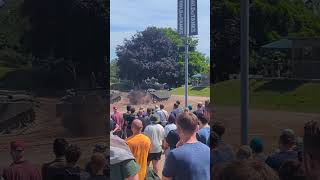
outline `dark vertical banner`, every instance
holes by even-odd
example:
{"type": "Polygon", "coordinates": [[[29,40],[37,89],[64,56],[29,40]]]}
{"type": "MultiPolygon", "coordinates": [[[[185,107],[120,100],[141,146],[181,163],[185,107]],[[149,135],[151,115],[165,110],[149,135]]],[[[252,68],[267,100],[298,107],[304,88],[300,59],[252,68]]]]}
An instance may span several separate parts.
{"type": "Polygon", "coordinates": [[[197,8],[197,0],[190,0],[189,9],[189,20],[190,24],[189,29],[189,35],[198,35],[198,25],[197,8]]]}
{"type": "Polygon", "coordinates": [[[185,35],[185,23],[184,19],[185,13],[184,8],[185,10],[185,0],[178,0],[177,3],[178,1],[177,10],[177,23],[178,21],[177,26],[178,26],[177,29],[179,35],[185,35]]]}

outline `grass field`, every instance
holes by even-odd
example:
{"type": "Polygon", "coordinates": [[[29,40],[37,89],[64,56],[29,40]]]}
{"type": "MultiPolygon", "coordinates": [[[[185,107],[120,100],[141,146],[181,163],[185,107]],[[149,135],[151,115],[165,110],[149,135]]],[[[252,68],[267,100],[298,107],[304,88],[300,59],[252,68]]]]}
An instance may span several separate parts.
{"type": "Polygon", "coordinates": [[[1,67],[0,65],[0,80],[8,73],[14,70],[15,69],[5,67],[1,67]]]}
{"type": "MultiPolygon", "coordinates": [[[[190,87],[189,86],[188,91],[189,96],[194,96],[209,97],[210,95],[210,89],[209,87],[203,88],[190,87]]],[[[175,89],[171,91],[173,95],[184,95],[184,87],[185,86],[181,87],[175,89]]]]}
{"type": "MultiPolygon", "coordinates": [[[[263,109],[280,110],[290,111],[307,112],[311,112],[320,113],[320,82],[295,81],[293,80],[250,80],[250,107],[253,108],[263,109]]],[[[240,106],[240,80],[230,80],[215,84],[213,87],[213,93],[211,97],[215,104],[220,105],[225,105],[240,106]]]]}

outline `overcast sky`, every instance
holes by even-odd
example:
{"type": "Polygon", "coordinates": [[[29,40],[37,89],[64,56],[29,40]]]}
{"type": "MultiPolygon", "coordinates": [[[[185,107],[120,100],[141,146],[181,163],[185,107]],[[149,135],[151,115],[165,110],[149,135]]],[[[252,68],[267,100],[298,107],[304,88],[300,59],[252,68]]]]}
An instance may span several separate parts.
{"type": "MultiPolygon", "coordinates": [[[[129,38],[138,31],[143,31],[146,27],[150,26],[163,27],[170,27],[176,30],[177,24],[177,0],[111,0],[110,5],[110,39],[110,58],[112,59],[116,58],[115,48],[123,43],[124,38],[129,38]]],[[[205,54],[206,56],[210,56],[210,0],[198,0],[198,34],[199,44],[197,48],[200,52],[205,54]]]]}

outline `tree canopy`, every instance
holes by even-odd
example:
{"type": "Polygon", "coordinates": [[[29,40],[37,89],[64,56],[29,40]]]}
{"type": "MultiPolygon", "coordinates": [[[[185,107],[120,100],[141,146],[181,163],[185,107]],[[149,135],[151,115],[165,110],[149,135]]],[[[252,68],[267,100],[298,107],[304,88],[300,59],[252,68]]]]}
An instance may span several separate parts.
{"type": "MultiPolygon", "coordinates": [[[[258,52],[259,48],[263,45],[285,37],[305,37],[320,36],[320,17],[316,15],[313,11],[309,9],[303,0],[255,0],[250,2],[250,55],[257,56],[254,52],[258,52]]],[[[212,33],[213,39],[211,46],[213,49],[213,62],[216,66],[214,74],[216,80],[223,80],[228,78],[228,74],[233,73],[239,73],[240,69],[240,5],[238,0],[228,0],[220,1],[211,1],[212,5],[212,14],[214,14],[212,33]]]]}
{"type": "Polygon", "coordinates": [[[131,80],[137,84],[138,84],[144,79],[153,77],[157,78],[161,82],[166,82],[170,84],[175,84],[177,79],[180,77],[179,72],[181,72],[180,66],[178,64],[178,55],[177,46],[162,32],[158,28],[154,27],[148,27],[143,31],[136,33],[130,40],[126,39],[124,40],[124,44],[117,46],[116,51],[118,58],[119,71],[120,77],[124,79],[131,80]]]}
{"type": "Polygon", "coordinates": [[[0,19],[1,23],[0,34],[0,62],[6,62],[6,65],[14,64],[15,66],[19,65],[32,64],[32,68],[45,68],[53,74],[57,75],[56,77],[57,81],[64,81],[69,78],[63,77],[72,77],[73,81],[78,83],[68,83],[75,87],[82,86],[88,87],[90,83],[90,77],[95,76],[95,80],[102,86],[106,86],[107,75],[107,54],[109,37],[108,34],[109,13],[106,5],[106,1],[96,0],[70,0],[66,1],[60,0],[11,0],[0,11],[0,19]],[[22,58],[21,62],[17,61],[22,58]]]}
{"type": "MultiPolygon", "coordinates": [[[[165,82],[174,85],[180,85],[184,83],[184,40],[177,32],[170,28],[147,27],[144,31],[136,33],[130,40],[125,40],[123,46],[118,46],[116,51],[118,58],[118,63],[120,71],[119,73],[121,78],[131,80],[137,83],[144,79],[154,77],[163,83],[165,82]]],[[[189,77],[198,73],[209,73],[209,62],[205,55],[197,51],[196,48],[198,44],[198,39],[189,37],[189,44],[190,48],[189,55],[189,77]]]]}

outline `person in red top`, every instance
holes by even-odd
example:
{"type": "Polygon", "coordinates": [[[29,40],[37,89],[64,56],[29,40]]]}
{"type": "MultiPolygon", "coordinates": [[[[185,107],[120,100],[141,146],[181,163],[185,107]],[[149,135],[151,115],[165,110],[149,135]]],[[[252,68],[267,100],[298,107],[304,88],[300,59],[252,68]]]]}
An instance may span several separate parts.
{"type": "Polygon", "coordinates": [[[8,168],[4,169],[3,174],[3,176],[4,180],[41,180],[41,178],[40,171],[33,165],[28,161],[24,159],[25,142],[21,141],[14,141],[10,143],[10,153],[12,157],[13,161],[13,162],[8,168]]]}
{"type": "Polygon", "coordinates": [[[113,106],[113,110],[114,112],[111,116],[112,120],[119,126],[118,130],[115,131],[114,134],[120,137],[122,137],[123,133],[123,130],[122,132],[124,122],[123,118],[123,114],[119,112],[118,111],[117,107],[115,106],[113,106]]]}

